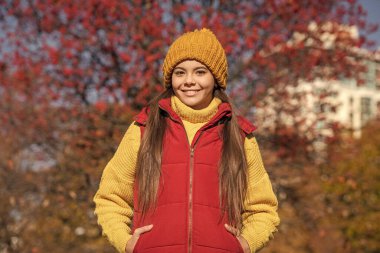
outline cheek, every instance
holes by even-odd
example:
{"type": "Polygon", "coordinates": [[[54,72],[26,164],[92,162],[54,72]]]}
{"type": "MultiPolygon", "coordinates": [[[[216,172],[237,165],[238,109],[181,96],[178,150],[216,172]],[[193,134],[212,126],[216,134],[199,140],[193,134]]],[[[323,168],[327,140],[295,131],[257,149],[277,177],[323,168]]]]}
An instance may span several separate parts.
{"type": "Polygon", "coordinates": [[[208,81],[206,89],[209,91],[213,91],[215,86],[215,84],[214,79],[212,79],[208,81]]]}
{"type": "Polygon", "coordinates": [[[179,86],[180,82],[179,82],[178,78],[173,77],[172,80],[172,86],[174,90],[179,88],[179,86]]]}
{"type": "Polygon", "coordinates": [[[207,85],[207,89],[212,89],[210,90],[214,89],[215,83],[214,77],[212,75],[208,76],[208,77],[206,81],[207,85]]]}
{"type": "Polygon", "coordinates": [[[213,92],[214,90],[212,86],[211,88],[207,90],[207,96],[209,97],[213,97],[214,92],[213,94],[213,92]]]}

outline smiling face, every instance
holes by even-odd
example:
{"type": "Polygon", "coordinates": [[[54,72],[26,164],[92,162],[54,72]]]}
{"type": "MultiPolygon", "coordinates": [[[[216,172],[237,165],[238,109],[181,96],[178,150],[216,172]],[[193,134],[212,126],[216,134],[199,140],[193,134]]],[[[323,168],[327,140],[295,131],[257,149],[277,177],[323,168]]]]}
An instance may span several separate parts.
{"type": "Polygon", "coordinates": [[[207,67],[199,62],[194,60],[187,60],[182,62],[175,67],[173,71],[172,78],[172,84],[173,90],[176,96],[185,104],[193,109],[198,110],[206,108],[210,103],[213,98],[213,94],[215,83],[214,77],[207,67]]]}

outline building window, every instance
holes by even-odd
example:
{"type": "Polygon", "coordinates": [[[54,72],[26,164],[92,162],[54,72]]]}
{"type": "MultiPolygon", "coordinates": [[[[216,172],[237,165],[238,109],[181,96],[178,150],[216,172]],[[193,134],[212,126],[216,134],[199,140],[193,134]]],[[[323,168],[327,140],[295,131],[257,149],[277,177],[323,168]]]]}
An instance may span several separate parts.
{"type": "Polygon", "coordinates": [[[352,107],[354,102],[354,98],[352,97],[349,98],[349,103],[350,107],[352,107]]]}
{"type": "Polygon", "coordinates": [[[367,97],[362,97],[361,100],[361,124],[363,125],[370,119],[372,115],[371,110],[371,98],[367,97]]]}
{"type": "Polygon", "coordinates": [[[350,127],[353,129],[354,127],[354,122],[353,113],[352,110],[349,114],[350,127]]]}

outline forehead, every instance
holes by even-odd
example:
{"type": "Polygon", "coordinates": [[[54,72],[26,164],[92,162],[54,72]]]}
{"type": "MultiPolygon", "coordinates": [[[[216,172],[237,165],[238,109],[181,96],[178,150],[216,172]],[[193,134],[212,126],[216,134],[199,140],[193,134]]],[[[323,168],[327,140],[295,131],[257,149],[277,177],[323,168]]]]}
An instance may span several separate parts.
{"type": "Polygon", "coordinates": [[[177,65],[176,66],[175,68],[179,67],[180,68],[196,68],[201,67],[208,68],[205,65],[195,60],[186,60],[182,62],[177,65]]]}

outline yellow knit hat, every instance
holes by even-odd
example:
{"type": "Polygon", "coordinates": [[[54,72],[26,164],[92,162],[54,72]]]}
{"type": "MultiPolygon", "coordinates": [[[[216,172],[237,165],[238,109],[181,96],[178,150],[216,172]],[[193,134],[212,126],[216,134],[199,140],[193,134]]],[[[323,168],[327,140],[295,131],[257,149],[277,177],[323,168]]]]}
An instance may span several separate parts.
{"type": "Polygon", "coordinates": [[[165,88],[171,87],[171,77],[175,66],[185,60],[196,60],[208,67],[217,81],[219,86],[223,89],[225,89],[227,84],[227,75],[228,66],[225,52],[221,44],[211,30],[204,28],[200,30],[197,29],[192,32],[185,33],[175,40],[170,47],[164,61],[162,70],[163,70],[165,88]]]}

